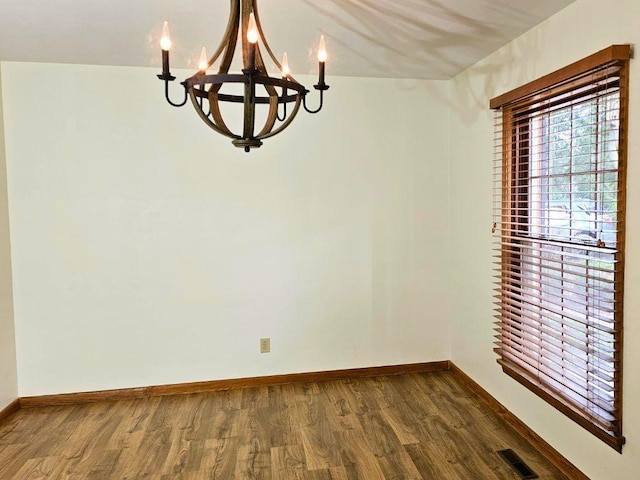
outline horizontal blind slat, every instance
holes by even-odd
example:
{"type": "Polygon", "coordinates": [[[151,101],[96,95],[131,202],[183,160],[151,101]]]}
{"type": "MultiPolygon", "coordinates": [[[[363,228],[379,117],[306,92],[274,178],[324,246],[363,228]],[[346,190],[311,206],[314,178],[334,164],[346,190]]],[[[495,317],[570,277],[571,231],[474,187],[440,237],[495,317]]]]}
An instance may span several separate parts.
{"type": "Polygon", "coordinates": [[[564,364],[556,364],[550,361],[548,357],[535,355],[533,349],[521,350],[510,348],[513,343],[510,339],[504,336],[502,342],[496,342],[503,350],[508,351],[510,355],[517,358],[554,381],[561,384],[571,392],[564,392],[574,399],[582,398],[584,404],[590,404],[595,406],[603,412],[612,414],[616,411],[613,405],[613,395],[607,396],[603,394],[595,387],[593,383],[588,383],[578,375],[573,374],[571,370],[564,368],[564,364]]]}
{"type": "MultiPolygon", "coordinates": [[[[606,371],[606,363],[604,368],[599,368],[596,364],[590,365],[587,359],[575,355],[569,356],[565,355],[556,351],[550,351],[549,355],[558,360],[566,361],[587,372],[587,374],[595,380],[609,385],[614,379],[610,371],[606,371]]],[[[521,343],[535,343],[538,339],[538,331],[534,328],[526,324],[517,324],[505,322],[497,322],[494,330],[498,339],[503,334],[510,335],[515,338],[522,338],[521,343]]],[[[562,349],[567,342],[550,336],[545,338],[545,342],[553,346],[557,349],[562,349]]],[[[496,318],[501,319],[497,315],[496,318]]]]}

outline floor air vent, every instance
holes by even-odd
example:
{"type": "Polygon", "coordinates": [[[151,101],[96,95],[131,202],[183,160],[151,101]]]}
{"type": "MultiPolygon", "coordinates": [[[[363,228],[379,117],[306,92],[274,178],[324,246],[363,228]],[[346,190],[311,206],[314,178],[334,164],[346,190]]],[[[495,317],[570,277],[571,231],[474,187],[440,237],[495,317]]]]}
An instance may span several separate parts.
{"type": "Polygon", "coordinates": [[[533,472],[514,451],[510,449],[505,450],[501,450],[497,452],[503,459],[507,463],[517,472],[521,479],[535,479],[539,476],[533,472]]]}

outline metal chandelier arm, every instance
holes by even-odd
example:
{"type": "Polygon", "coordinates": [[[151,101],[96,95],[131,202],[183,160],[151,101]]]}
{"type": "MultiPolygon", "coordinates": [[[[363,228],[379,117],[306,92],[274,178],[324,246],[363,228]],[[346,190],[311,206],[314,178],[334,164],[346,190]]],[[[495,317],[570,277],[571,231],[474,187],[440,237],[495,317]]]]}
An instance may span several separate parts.
{"type": "Polygon", "coordinates": [[[329,85],[316,85],[313,87],[320,91],[320,100],[318,108],[314,110],[312,110],[307,107],[306,96],[307,95],[304,95],[303,100],[303,104],[304,108],[308,113],[313,114],[317,113],[322,109],[323,105],[323,95],[324,91],[329,89],[329,85]]]}
{"type": "MultiPolygon", "coordinates": [[[[175,78],[174,76],[172,79],[164,78],[165,88],[165,98],[169,104],[175,107],[180,107],[184,106],[187,102],[188,98],[188,93],[187,88],[184,82],[181,82],[181,84],[184,88],[184,100],[180,103],[175,103],[170,99],[169,92],[169,82],[174,80],[175,78]]],[[[162,75],[158,75],[159,79],[162,75]]]]}
{"type": "Polygon", "coordinates": [[[283,113],[282,117],[280,116],[279,111],[277,111],[276,116],[276,117],[278,121],[283,122],[286,120],[287,116],[287,103],[285,102],[283,102],[283,113]]]}
{"type": "Polygon", "coordinates": [[[298,112],[302,102],[301,103],[300,96],[302,95],[296,95],[296,102],[292,111],[287,119],[276,129],[264,135],[257,137],[262,140],[273,136],[281,132],[288,127],[295,118],[298,112]]]}
{"type": "Polygon", "coordinates": [[[165,98],[169,104],[175,107],[180,107],[185,105],[187,100],[187,88],[185,82],[181,82],[181,84],[184,88],[185,97],[181,103],[175,103],[170,99],[169,90],[169,82],[173,82],[176,78],[175,76],[171,75],[170,71],[169,60],[170,38],[168,38],[168,23],[165,21],[163,31],[163,37],[167,35],[166,41],[169,45],[162,46],[166,39],[161,40],[162,52],[162,73],[157,75],[157,78],[164,81],[164,86],[165,98]]]}

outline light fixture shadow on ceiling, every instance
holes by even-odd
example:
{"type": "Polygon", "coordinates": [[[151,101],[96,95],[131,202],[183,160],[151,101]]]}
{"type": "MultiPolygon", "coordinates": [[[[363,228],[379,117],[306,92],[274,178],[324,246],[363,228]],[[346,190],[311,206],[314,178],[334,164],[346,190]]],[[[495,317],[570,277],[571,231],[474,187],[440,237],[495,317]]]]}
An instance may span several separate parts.
{"type": "Polygon", "coordinates": [[[398,72],[405,72],[405,78],[438,79],[449,79],[508,42],[511,37],[505,35],[499,27],[510,24],[515,29],[527,24],[527,13],[516,6],[511,6],[507,9],[485,8],[481,15],[469,16],[461,7],[464,2],[458,2],[459,7],[455,9],[437,0],[327,0],[323,2],[312,0],[302,0],[308,7],[331,20],[331,24],[339,28],[330,32],[332,43],[339,45],[335,50],[349,52],[343,57],[354,56],[369,63],[381,77],[399,77],[398,72]],[[354,43],[353,35],[360,41],[354,43]],[[495,19],[488,22],[484,18],[495,19]]]}
{"type": "Polygon", "coordinates": [[[472,125],[489,109],[489,100],[499,92],[507,91],[515,85],[523,84],[539,75],[539,72],[534,72],[529,69],[513,69],[507,67],[525,56],[529,58],[544,54],[543,43],[543,35],[538,32],[529,35],[513,44],[513,48],[499,49],[487,59],[478,64],[473,66],[473,75],[459,74],[453,81],[453,93],[446,97],[438,97],[441,101],[446,102],[451,110],[456,112],[458,118],[463,124],[472,125]]]}
{"type": "MultiPolygon", "coordinates": [[[[513,38],[501,33],[503,24],[513,25],[515,29],[526,29],[531,20],[528,12],[509,3],[509,8],[498,8],[494,1],[491,8],[484,6],[482,10],[485,17],[498,19],[492,22],[483,22],[457,9],[451,8],[436,0],[329,0],[319,3],[312,0],[302,0],[310,7],[348,32],[343,41],[339,32],[331,32],[331,39],[338,56],[341,49],[347,52],[343,57],[354,56],[375,66],[381,77],[399,78],[397,72],[417,72],[416,76],[401,78],[400,88],[410,89],[419,88],[428,90],[431,97],[448,106],[465,123],[473,123],[498,87],[495,82],[511,84],[513,79],[507,78],[500,72],[522,54],[537,55],[541,48],[541,35],[531,35],[517,43],[513,49],[499,49],[513,38]],[[476,66],[473,85],[464,75],[456,81],[465,87],[456,89],[455,100],[435,85],[418,81],[422,79],[449,80],[483,59],[492,54],[490,61],[476,66]],[[476,49],[475,57],[461,61],[455,52],[476,44],[480,37],[486,43],[476,49]],[[361,39],[362,43],[354,46],[353,35],[361,39]],[[423,71],[431,72],[427,77],[423,71]],[[369,45],[368,50],[361,45],[369,45]]],[[[518,81],[523,81],[531,72],[520,72],[518,81]]],[[[480,4],[484,0],[468,0],[480,4]]]]}

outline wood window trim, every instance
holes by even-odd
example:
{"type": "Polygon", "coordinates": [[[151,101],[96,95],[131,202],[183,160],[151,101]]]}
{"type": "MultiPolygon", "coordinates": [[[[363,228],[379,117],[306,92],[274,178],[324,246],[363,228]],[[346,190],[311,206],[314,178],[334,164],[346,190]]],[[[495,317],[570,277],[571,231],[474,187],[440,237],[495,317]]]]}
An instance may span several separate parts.
{"type": "Polygon", "coordinates": [[[613,45],[602,50],[592,55],[512,90],[490,100],[490,109],[494,110],[505,106],[513,102],[530,96],[550,87],[566,82],[571,79],[584,74],[602,65],[619,60],[629,60],[631,57],[631,45],[613,45]]]}
{"type": "MultiPolygon", "coordinates": [[[[516,125],[512,119],[504,120],[516,106],[537,110],[537,105],[546,100],[585,87],[598,76],[592,72],[604,67],[604,77],[609,75],[607,65],[621,64],[615,67],[620,78],[620,99],[619,178],[618,208],[622,212],[626,212],[626,196],[625,191],[626,179],[628,108],[628,88],[629,60],[632,55],[631,45],[613,45],[559,70],[490,100],[489,108],[504,111],[501,136],[503,156],[502,171],[502,227],[512,231],[519,228],[518,222],[513,216],[520,208],[519,204],[521,200],[520,181],[517,171],[519,167],[514,158],[518,156],[513,150],[519,148],[513,138],[516,125]],[[509,206],[505,208],[505,202],[509,202],[509,206]]],[[[614,353],[615,364],[618,365],[616,393],[614,403],[620,435],[614,436],[598,427],[596,422],[583,412],[575,409],[558,395],[554,387],[521,374],[518,368],[514,368],[502,356],[498,361],[504,372],[620,453],[625,440],[622,434],[622,384],[623,332],[622,311],[616,311],[615,315],[620,327],[614,334],[618,347],[614,353]]],[[[498,262],[503,264],[501,281],[505,282],[505,265],[520,262],[513,250],[504,250],[498,262]]],[[[615,276],[620,288],[616,288],[614,293],[616,305],[622,305],[624,268],[615,276]]],[[[624,221],[622,221],[618,235],[618,260],[624,264],[624,221]]]]}

